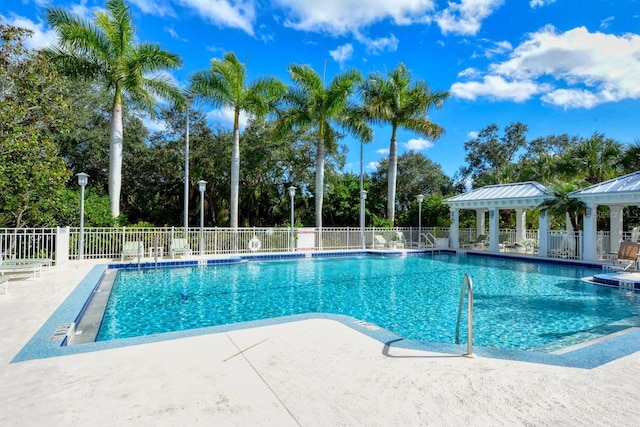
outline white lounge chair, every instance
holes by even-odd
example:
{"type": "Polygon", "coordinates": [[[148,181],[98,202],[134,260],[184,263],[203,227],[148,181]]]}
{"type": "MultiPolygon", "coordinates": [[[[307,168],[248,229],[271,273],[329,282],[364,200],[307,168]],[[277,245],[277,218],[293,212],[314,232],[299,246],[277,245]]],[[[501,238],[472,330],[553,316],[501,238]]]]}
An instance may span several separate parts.
{"type": "Polygon", "coordinates": [[[121,259],[123,262],[125,257],[144,257],[144,246],[143,242],[139,241],[131,241],[123,243],[123,248],[121,256],[121,259]]]}
{"type": "Polygon", "coordinates": [[[36,277],[40,275],[42,267],[45,263],[42,261],[34,259],[10,259],[8,260],[0,260],[0,273],[4,274],[6,272],[18,272],[29,271],[33,272],[33,276],[36,277]]]}
{"type": "Polygon", "coordinates": [[[186,238],[179,238],[177,239],[172,239],[170,249],[170,254],[173,260],[176,255],[192,255],[192,250],[186,238]]]}
{"type": "Polygon", "coordinates": [[[612,264],[610,267],[615,270],[620,270],[625,271],[637,269],[638,259],[639,254],[640,256],[640,243],[628,241],[621,242],[619,250],[616,258],[612,260],[612,264]]]}

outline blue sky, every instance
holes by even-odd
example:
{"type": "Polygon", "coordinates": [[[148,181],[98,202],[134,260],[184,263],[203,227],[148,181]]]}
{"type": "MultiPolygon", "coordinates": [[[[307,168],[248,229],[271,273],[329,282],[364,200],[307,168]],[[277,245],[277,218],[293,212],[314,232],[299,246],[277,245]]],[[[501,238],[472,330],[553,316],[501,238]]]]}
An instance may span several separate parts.
{"type": "MultiPolygon", "coordinates": [[[[226,51],[234,51],[239,58],[247,60],[250,79],[267,75],[278,77],[289,84],[286,66],[292,63],[309,64],[321,74],[325,66],[327,79],[348,68],[356,68],[366,75],[373,71],[387,72],[403,61],[417,79],[425,80],[433,89],[450,91],[451,97],[442,109],[432,111],[429,118],[446,128],[445,136],[435,141],[429,141],[409,132],[399,132],[399,153],[414,149],[441,164],[445,173],[452,176],[464,162],[464,142],[485,126],[495,122],[500,128],[519,120],[529,127],[528,138],[564,133],[586,137],[598,131],[623,143],[640,140],[640,0],[196,0],[127,0],[133,14],[139,41],[160,43],[165,49],[182,55],[184,66],[171,74],[178,85],[186,86],[191,72],[209,68],[210,58],[219,57],[226,51]]],[[[104,0],[3,0],[0,4],[0,13],[6,23],[32,29],[36,33],[30,41],[30,47],[41,47],[55,42],[55,36],[44,22],[46,7],[61,6],[88,18],[104,4],[104,0]]],[[[380,159],[388,154],[390,131],[389,127],[376,127],[374,142],[365,146],[365,167],[369,172],[380,159]]],[[[346,170],[359,171],[359,142],[347,138],[348,153],[346,170]]],[[[212,121],[230,127],[230,113],[199,105],[212,121]]],[[[148,122],[155,129],[162,124],[148,122]]]]}

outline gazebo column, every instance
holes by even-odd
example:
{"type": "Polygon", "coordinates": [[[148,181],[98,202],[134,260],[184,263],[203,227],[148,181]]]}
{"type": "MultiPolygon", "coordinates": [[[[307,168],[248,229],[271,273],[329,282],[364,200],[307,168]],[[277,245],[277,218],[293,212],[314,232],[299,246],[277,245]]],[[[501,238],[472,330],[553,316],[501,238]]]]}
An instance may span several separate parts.
{"type": "Polygon", "coordinates": [[[450,209],[450,217],[451,221],[450,232],[450,238],[449,247],[453,249],[459,249],[459,209],[452,208],[454,209],[450,209]]]}
{"type": "Polygon", "coordinates": [[[610,206],[610,252],[618,252],[621,240],[623,239],[623,206],[610,206]]]}
{"type": "Polygon", "coordinates": [[[516,214],[516,242],[521,242],[525,238],[526,218],[526,210],[522,208],[518,208],[515,210],[516,214]]]}
{"type": "Polygon", "coordinates": [[[541,257],[548,257],[548,247],[550,223],[550,218],[548,210],[541,210],[539,216],[539,225],[538,232],[539,236],[538,245],[538,255],[541,257]]]}
{"type": "Polygon", "coordinates": [[[494,252],[499,252],[499,208],[491,208],[489,211],[489,251],[494,252]]]}
{"type": "Polygon", "coordinates": [[[589,261],[596,261],[597,259],[596,241],[597,221],[596,222],[597,214],[597,205],[592,203],[586,203],[586,212],[583,219],[583,250],[582,259],[589,261]]]}
{"type": "Polygon", "coordinates": [[[485,228],[485,217],[486,209],[477,209],[475,210],[476,214],[476,237],[480,235],[484,235],[486,233],[485,228]]]}

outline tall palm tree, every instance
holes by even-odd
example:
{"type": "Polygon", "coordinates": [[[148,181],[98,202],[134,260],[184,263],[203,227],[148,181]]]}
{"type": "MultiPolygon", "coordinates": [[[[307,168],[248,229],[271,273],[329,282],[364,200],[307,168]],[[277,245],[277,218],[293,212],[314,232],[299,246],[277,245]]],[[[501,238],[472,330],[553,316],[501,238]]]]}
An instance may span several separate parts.
{"type": "Polygon", "coordinates": [[[320,229],[322,225],[322,213],[324,186],[325,148],[335,146],[337,137],[337,128],[344,130],[366,142],[372,140],[372,131],[366,124],[364,111],[349,101],[354,92],[357,84],[362,80],[359,72],[355,70],[347,70],[335,76],[329,85],[325,87],[323,80],[311,67],[303,65],[293,64],[288,67],[289,74],[294,84],[289,90],[284,99],[286,110],[281,112],[275,132],[281,135],[294,128],[311,128],[316,136],[315,195],[315,205],[316,227],[320,229]]]}
{"type": "Polygon", "coordinates": [[[232,109],[234,114],[233,131],[233,140],[231,166],[230,228],[238,228],[239,171],[240,164],[239,135],[239,115],[243,111],[255,117],[263,117],[274,109],[275,103],[286,91],[285,84],[274,78],[261,78],[247,84],[246,69],[246,63],[241,63],[233,52],[226,52],[222,59],[212,59],[210,69],[196,72],[191,77],[191,85],[190,92],[196,97],[210,103],[215,107],[227,107],[232,109]]]}
{"type": "Polygon", "coordinates": [[[566,182],[557,180],[554,183],[548,184],[555,198],[545,202],[540,206],[540,210],[544,211],[546,210],[553,214],[556,218],[561,218],[568,214],[573,230],[578,230],[579,226],[578,221],[580,216],[586,211],[586,207],[585,203],[575,198],[568,197],[570,193],[577,191],[586,186],[583,181],[566,182]]]}
{"type": "Polygon", "coordinates": [[[106,12],[96,12],[94,22],[90,22],[59,7],[49,8],[47,12],[47,22],[59,34],[59,44],[43,51],[49,60],[61,68],[62,72],[73,77],[95,78],[113,92],[113,103],[110,120],[109,173],[109,193],[112,216],[119,217],[122,171],[123,121],[123,95],[127,94],[134,100],[152,112],[156,104],[154,95],[180,103],[183,96],[167,75],[151,74],[180,67],[182,62],[179,56],[161,49],[158,44],[144,43],[135,44],[135,28],[132,24],[130,12],[123,0],[107,0],[105,4],[106,12]]]}
{"type": "Polygon", "coordinates": [[[443,128],[429,120],[427,114],[432,107],[441,108],[450,94],[445,91],[439,91],[431,92],[427,84],[420,80],[412,82],[411,73],[401,62],[392,72],[387,73],[387,77],[380,73],[372,73],[362,86],[362,90],[365,108],[370,119],[375,124],[389,123],[392,128],[392,132],[390,144],[388,182],[387,214],[388,220],[395,221],[395,202],[397,171],[397,128],[404,128],[427,138],[435,139],[441,136],[444,132],[443,128]]]}

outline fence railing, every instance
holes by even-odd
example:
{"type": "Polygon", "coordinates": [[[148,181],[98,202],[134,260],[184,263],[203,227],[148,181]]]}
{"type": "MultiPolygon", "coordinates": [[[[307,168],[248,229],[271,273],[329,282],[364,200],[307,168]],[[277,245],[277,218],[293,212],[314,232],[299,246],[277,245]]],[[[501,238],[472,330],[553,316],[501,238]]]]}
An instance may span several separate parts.
{"type": "MultiPolygon", "coordinates": [[[[285,252],[297,250],[338,250],[347,249],[380,248],[378,235],[390,243],[388,247],[419,247],[419,233],[429,233],[446,242],[449,237],[449,229],[441,227],[406,227],[388,228],[366,227],[363,234],[359,227],[339,227],[323,228],[320,232],[314,228],[291,229],[286,227],[218,228],[204,228],[201,235],[199,228],[164,227],[148,228],[127,227],[111,228],[98,228],[90,227],[84,229],[84,259],[120,259],[125,242],[141,242],[144,249],[143,257],[170,256],[173,239],[187,239],[192,254],[215,255],[220,254],[285,252]]],[[[79,228],[66,228],[0,229],[0,259],[21,258],[49,258],[59,263],[67,259],[78,259],[79,228]]],[[[582,232],[549,231],[547,255],[554,258],[581,259],[584,246],[582,232]]],[[[611,250],[609,231],[597,231],[596,252],[600,259],[606,259],[611,250]]],[[[460,242],[477,238],[477,230],[473,228],[464,228],[459,231],[460,242]]],[[[515,229],[500,229],[500,236],[510,242],[517,242],[515,229]]],[[[535,242],[539,241],[538,230],[525,230],[523,238],[535,242]]],[[[538,248],[535,244],[527,248],[527,253],[537,254],[538,248]]],[[[502,252],[514,250],[506,245],[501,245],[502,252]]],[[[625,232],[623,238],[630,238],[629,232],[625,232]]]]}

